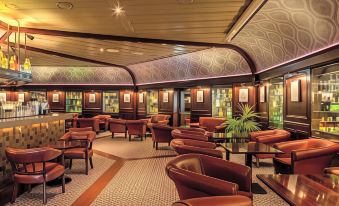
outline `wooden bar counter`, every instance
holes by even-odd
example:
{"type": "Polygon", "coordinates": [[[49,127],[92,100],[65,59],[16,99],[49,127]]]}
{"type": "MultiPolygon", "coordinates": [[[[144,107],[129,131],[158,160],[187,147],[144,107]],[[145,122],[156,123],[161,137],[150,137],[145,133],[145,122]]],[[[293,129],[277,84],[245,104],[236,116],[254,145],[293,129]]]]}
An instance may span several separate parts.
{"type": "Polygon", "coordinates": [[[64,134],[65,130],[65,119],[72,119],[73,115],[72,113],[51,113],[53,114],[35,116],[5,119],[0,119],[0,188],[4,180],[8,179],[10,171],[10,165],[6,160],[5,149],[6,147],[27,148],[40,147],[45,146],[49,144],[53,144],[64,134]]]}

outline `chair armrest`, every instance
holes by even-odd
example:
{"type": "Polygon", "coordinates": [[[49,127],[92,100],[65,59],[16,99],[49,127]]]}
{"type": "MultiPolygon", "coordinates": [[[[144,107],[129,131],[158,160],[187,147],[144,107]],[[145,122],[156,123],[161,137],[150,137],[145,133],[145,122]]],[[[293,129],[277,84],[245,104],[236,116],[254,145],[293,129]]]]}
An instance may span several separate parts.
{"type": "Polygon", "coordinates": [[[181,145],[183,146],[178,146],[176,149],[179,154],[195,153],[202,154],[218,158],[223,158],[223,155],[221,151],[219,150],[207,148],[203,148],[197,147],[186,145],[181,145]]]}
{"type": "Polygon", "coordinates": [[[181,182],[178,184],[184,185],[187,187],[194,189],[207,194],[211,196],[232,195],[237,195],[238,191],[238,185],[234,183],[222,180],[192,172],[184,170],[179,171],[175,168],[170,168],[168,174],[173,179],[172,175],[175,175],[175,182],[181,182]]]}
{"type": "Polygon", "coordinates": [[[189,126],[192,127],[199,128],[200,127],[199,123],[189,123],[189,126]]]}
{"type": "Polygon", "coordinates": [[[284,135],[266,135],[264,136],[257,136],[257,138],[256,136],[257,142],[267,144],[271,144],[275,143],[284,142],[290,140],[290,138],[288,136],[284,135]]]}
{"type": "Polygon", "coordinates": [[[69,132],[65,133],[59,140],[60,141],[69,141],[71,137],[71,133],[69,132]]]}
{"type": "Polygon", "coordinates": [[[315,158],[328,155],[335,155],[339,150],[339,144],[337,145],[335,145],[327,147],[318,148],[301,150],[296,151],[292,151],[292,158],[294,161],[298,161],[303,160],[315,158]]]}
{"type": "Polygon", "coordinates": [[[216,126],[215,129],[216,132],[224,132],[227,126],[222,124],[223,125],[216,126]]]}
{"type": "Polygon", "coordinates": [[[294,141],[290,141],[278,143],[274,144],[273,147],[279,150],[284,152],[284,154],[275,155],[278,157],[291,157],[291,152],[294,150],[300,150],[304,149],[307,144],[307,142],[303,140],[296,140],[294,141]]]}
{"type": "Polygon", "coordinates": [[[42,157],[44,162],[50,161],[55,159],[61,155],[63,154],[62,151],[56,149],[50,148],[48,148],[43,155],[43,157],[42,157]]]}

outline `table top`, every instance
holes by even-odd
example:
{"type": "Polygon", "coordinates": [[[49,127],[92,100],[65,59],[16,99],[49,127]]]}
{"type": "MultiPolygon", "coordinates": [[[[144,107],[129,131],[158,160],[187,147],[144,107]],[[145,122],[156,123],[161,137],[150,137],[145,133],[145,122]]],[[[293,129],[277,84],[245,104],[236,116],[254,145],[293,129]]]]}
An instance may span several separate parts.
{"type": "Polygon", "coordinates": [[[58,141],[54,144],[51,144],[47,146],[55,149],[57,149],[62,150],[67,149],[80,147],[81,145],[81,143],[77,141],[58,141]]]}
{"type": "Polygon", "coordinates": [[[276,175],[269,174],[257,175],[257,177],[262,181],[269,187],[286,201],[290,204],[296,206],[330,206],[339,205],[339,176],[333,175],[313,174],[315,175],[290,175],[284,174],[276,175]]]}
{"type": "Polygon", "coordinates": [[[220,143],[219,145],[223,147],[229,152],[235,154],[282,154],[283,152],[272,147],[264,144],[262,143],[253,142],[250,142],[246,143],[220,143]]]}

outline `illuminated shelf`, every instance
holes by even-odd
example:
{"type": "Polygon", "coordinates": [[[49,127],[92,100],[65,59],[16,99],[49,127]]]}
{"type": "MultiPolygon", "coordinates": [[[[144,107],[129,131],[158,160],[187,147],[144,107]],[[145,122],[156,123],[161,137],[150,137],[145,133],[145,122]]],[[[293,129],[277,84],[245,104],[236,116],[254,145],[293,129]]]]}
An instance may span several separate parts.
{"type": "MultiPolygon", "coordinates": [[[[4,69],[0,67],[0,81],[3,85],[4,84],[12,82],[16,82],[17,83],[13,86],[17,85],[21,85],[26,84],[32,82],[32,74],[24,72],[17,71],[8,69],[4,69]]],[[[14,85],[10,85],[8,86],[12,86],[14,85]]]]}

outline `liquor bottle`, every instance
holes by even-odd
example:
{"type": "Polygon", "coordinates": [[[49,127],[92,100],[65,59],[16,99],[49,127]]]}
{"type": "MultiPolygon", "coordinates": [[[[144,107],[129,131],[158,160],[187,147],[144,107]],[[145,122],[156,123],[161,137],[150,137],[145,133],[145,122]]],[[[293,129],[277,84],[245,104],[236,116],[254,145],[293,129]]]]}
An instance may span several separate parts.
{"type": "Polygon", "coordinates": [[[31,73],[31,64],[29,58],[25,58],[24,67],[24,72],[29,73],[31,73]]]}

